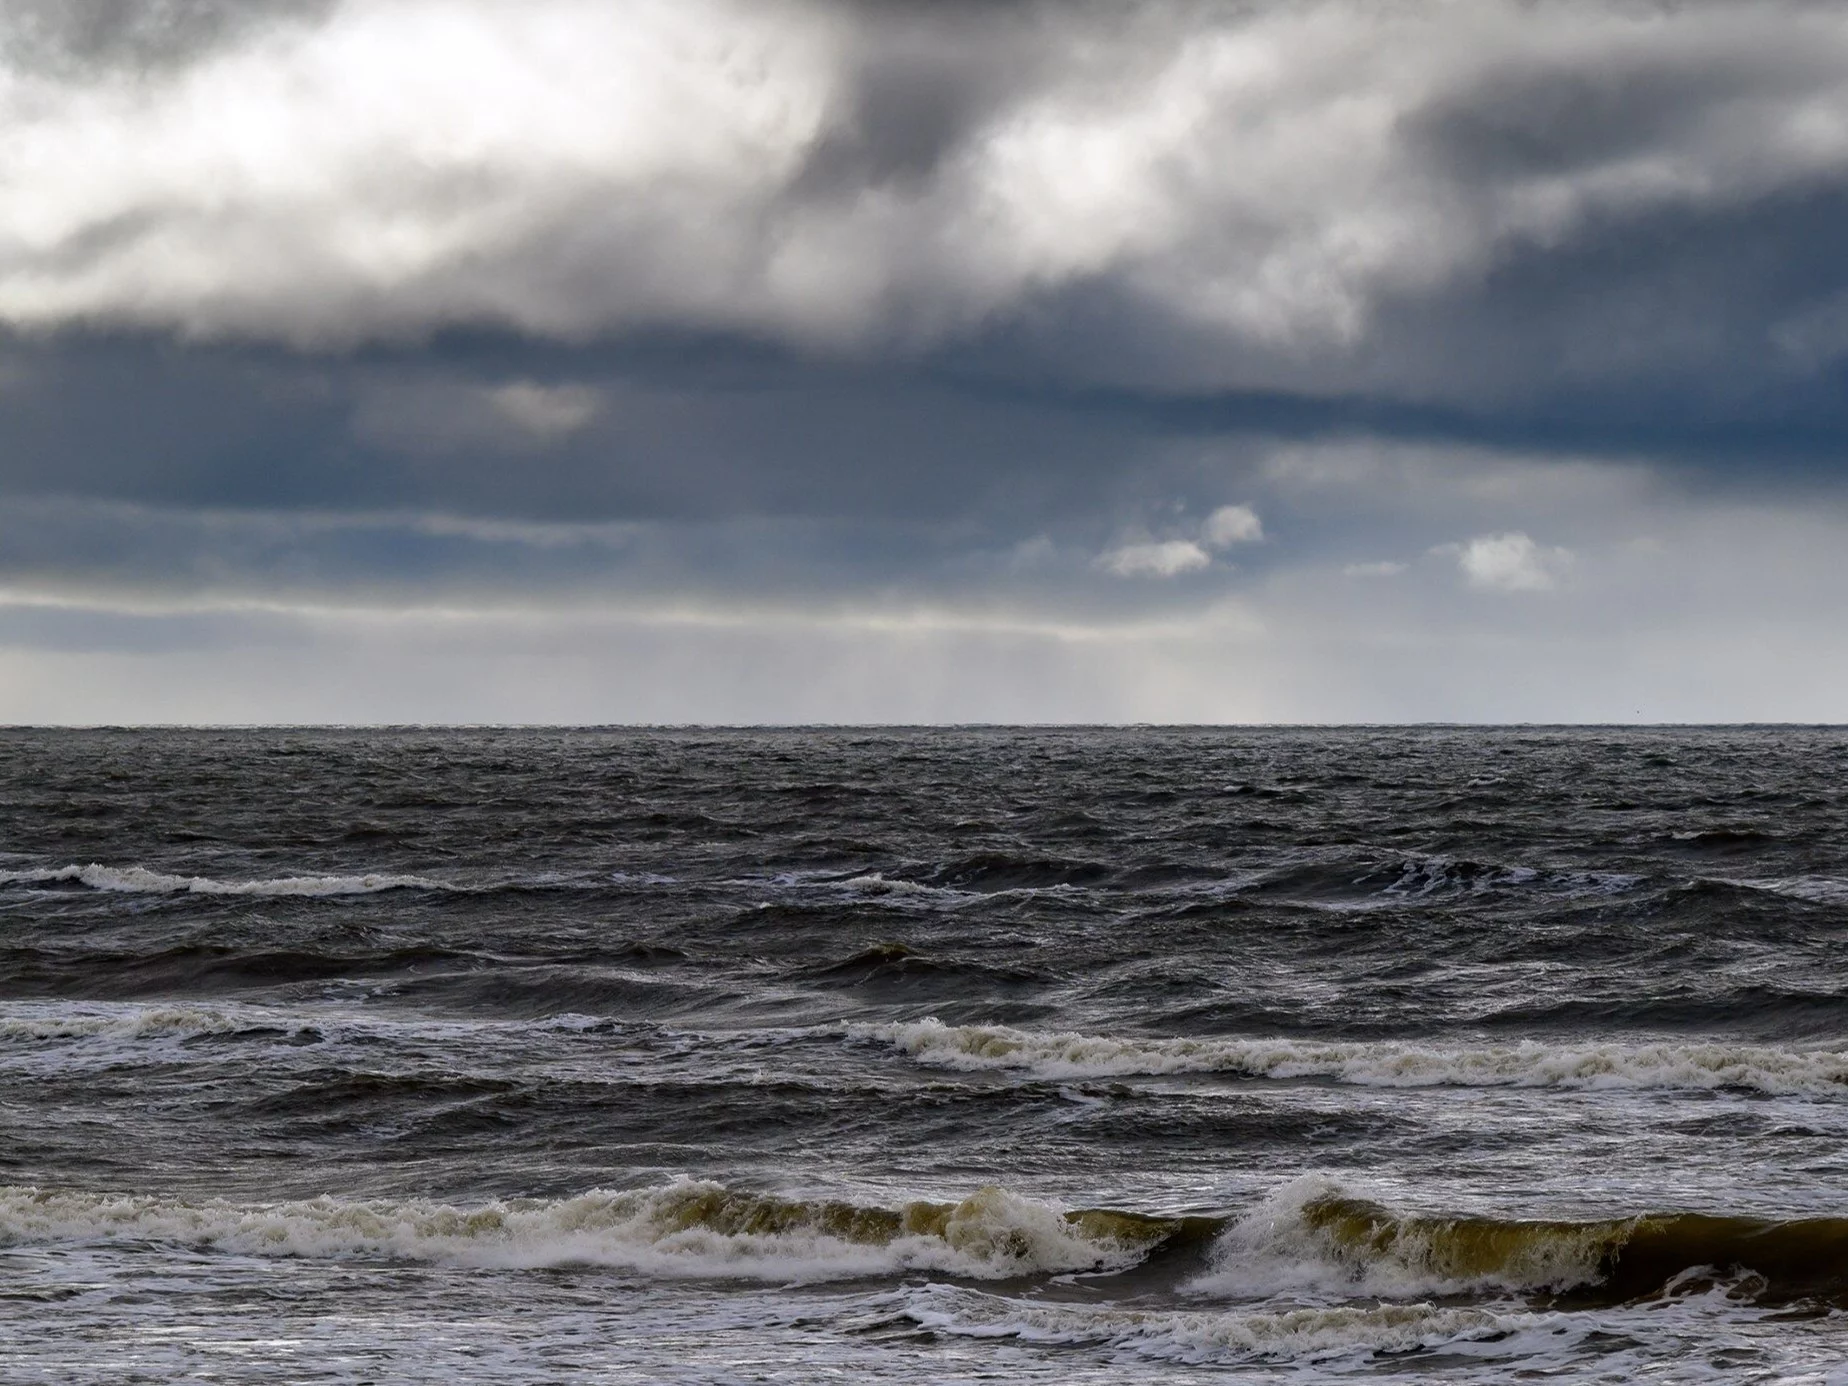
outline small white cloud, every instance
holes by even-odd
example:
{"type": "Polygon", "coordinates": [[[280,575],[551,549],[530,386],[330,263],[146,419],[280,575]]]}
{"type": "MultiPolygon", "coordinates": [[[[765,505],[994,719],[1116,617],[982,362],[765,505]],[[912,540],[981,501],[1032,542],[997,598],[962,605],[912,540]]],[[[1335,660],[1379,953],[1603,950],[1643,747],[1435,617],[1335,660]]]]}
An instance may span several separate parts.
{"type": "Polygon", "coordinates": [[[1375,579],[1395,577],[1407,571],[1408,565],[1402,562],[1390,561],[1376,561],[1348,564],[1342,570],[1343,575],[1350,578],[1365,579],[1375,579]]]}
{"type": "Polygon", "coordinates": [[[1056,557],[1057,551],[1054,542],[1045,534],[1039,534],[1018,542],[1007,552],[1006,567],[1017,572],[1030,570],[1044,566],[1056,557]]]}
{"type": "Polygon", "coordinates": [[[548,441],[568,436],[588,426],[602,410],[602,398],[593,388],[578,385],[547,386],[528,381],[517,381],[488,391],[488,400],[499,415],[535,438],[548,441]]]}
{"type": "Polygon", "coordinates": [[[488,519],[440,514],[401,516],[388,513],[378,519],[364,515],[360,519],[380,527],[399,524],[415,532],[439,538],[460,538],[482,543],[513,544],[548,550],[583,546],[624,547],[643,531],[640,525],[622,522],[584,523],[488,519]]]}
{"type": "Polygon", "coordinates": [[[364,390],[356,403],[352,425],[355,435],[372,446],[411,456],[475,452],[524,452],[557,444],[587,428],[606,409],[603,393],[587,384],[546,385],[522,379],[491,386],[439,378],[386,383],[364,390]]]}
{"type": "Polygon", "coordinates": [[[1125,544],[1101,554],[1096,561],[1098,566],[1118,577],[1131,578],[1170,578],[1210,566],[1212,559],[1205,549],[1195,542],[1186,540],[1169,540],[1125,544]]]}
{"type": "Polygon", "coordinates": [[[1848,294],[1837,293],[1775,324],[1769,331],[1771,342],[1800,368],[1812,371],[1822,369],[1848,352],[1848,294]]]}
{"type": "Polygon", "coordinates": [[[1559,575],[1572,563],[1574,555],[1564,548],[1543,547],[1522,531],[1477,537],[1460,546],[1446,546],[1433,552],[1453,553],[1469,585],[1480,589],[1512,592],[1549,590],[1556,585],[1559,575]]]}
{"type": "Polygon", "coordinates": [[[1246,505],[1225,505],[1214,510],[1207,518],[1201,528],[1201,539],[1209,548],[1222,549],[1238,543],[1261,541],[1264,536],[1260,518],[1252,508],[1246,505]]]}

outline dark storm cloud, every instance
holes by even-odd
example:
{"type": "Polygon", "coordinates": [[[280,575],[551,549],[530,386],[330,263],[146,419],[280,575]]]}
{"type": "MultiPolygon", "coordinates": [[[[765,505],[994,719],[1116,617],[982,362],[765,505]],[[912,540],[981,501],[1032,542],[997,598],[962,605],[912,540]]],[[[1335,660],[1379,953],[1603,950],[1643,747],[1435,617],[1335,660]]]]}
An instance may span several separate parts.
{"type": "Polygon", "coordinates": [[[280,23],[323,18],[339,0],[10,0],[0,14],[0,47],[27,70],[48,70],[64,75],[97,74],[99,70],[149,71],[186,65],[223,46],[280,23]]]}
{"type": "Polygon", "coordinates": [[[1133,412],[1101,420],[1060,400],[968,389],[909,373],[815,365],[772,356],[697,365],[670,351],[657,361],[631,352],[533,353],[515,343],[351,360],[209,346],[173,351],[141,339],[71,340],[27,350],[0,392],[0,440],[5,487],[19,494],[61,493],[166,506],[416,507],[540,519],[725,519],[753,515],[966,523],[984,515],[1019,523],[1092,510],[1124,469],[1145,467],[1151,450],[1146,421],[1133,412]]]}
{"type": "Polygon", "coordinates": [[[1005,110],[1020,86],[1045,61],[1038,25],[1031,24],[1027,7],[952,4],[939,9],[901,5],[867,8],[866,21],[856,29],[827,126],[819,134],[789,189],[794,201],[850,199],[870,189],[924,190],[979,128],[1005,110]]]}
{"type": "MultiPolygon", "coordinates": [[[[0,316],[25,333],[140,331],[271,355],[193,447],[146,435],[144,496],[263,500],[321,488],[328,503],[411,501],[417,488],[384,436],[342,433],[355,408],[377,425],[408,374],[446,370],[445,333],[502,333],[505,381],[548,370],[629,391],[639,417],[554,440],[524,508],[674,509],[678,489],[717,505],[862,509],[889,487],[896,507],[977,508],[989,470],[1133,465],[1130,417],[1170,430],[1337,427],[1675,454],[1686,441],[1800,454],[1840,425],[1839,367],[1848,354],[1848,273],[1835,249],[1848,222],[1848,18],[1813,4],[1023,5],[429,0],[248,4],[81,0],[10,6],[0,233],[0,316]],[[611,366],[610,346],[669,333],[699,344],[666,390],[625,386],[637,353],[611,366]],[[767,347],[752,359],[762,413],[734,390],[703,406],[728,340],[767,347]],[[1089,391],[1128,403],[1087,447],[1101,411],[1060,424],[1058,399],[1089,391]],[[662,480],[663,451],[698,478],[662,480]],[[927,450],[926,413],[946,437],[927,450]]],[[[132,421],[82,418],[65,441],[79,477],[132,421]]],[[[463,507],[509,505],[454,446],[446,481],[463,507]]],[[[199,421],[185,367],[161,362],[182,398],[149,407],[199,421]]],[[[45,485],[41,450],[17,464],[16,484],[45,485]]]]}

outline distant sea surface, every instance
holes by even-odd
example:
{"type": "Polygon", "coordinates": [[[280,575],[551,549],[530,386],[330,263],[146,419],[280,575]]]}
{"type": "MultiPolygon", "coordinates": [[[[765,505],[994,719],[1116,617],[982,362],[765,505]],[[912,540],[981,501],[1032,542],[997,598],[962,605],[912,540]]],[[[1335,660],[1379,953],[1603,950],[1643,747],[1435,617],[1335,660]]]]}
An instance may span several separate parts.
{"type": "Polygon", "coordinates": [[[290,731],[0,732],[0,1381],[10,1383],[1115,1382],[1848,1382],[1848,733],[1838,729],[1431,729],[1290,730],[290,731]]]}

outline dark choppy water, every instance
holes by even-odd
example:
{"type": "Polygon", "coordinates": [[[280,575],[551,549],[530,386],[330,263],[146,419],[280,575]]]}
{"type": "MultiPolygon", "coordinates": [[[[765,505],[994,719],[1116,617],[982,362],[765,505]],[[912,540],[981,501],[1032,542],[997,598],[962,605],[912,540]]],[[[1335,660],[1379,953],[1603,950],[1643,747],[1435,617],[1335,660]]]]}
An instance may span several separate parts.
{"type": "Polygon", "coordinates": [[[1342,730],[1338,731],[0,732],[0,1378],[9,1381],[943,1381],[1290,1380],[1848,1381],[1848,999],[1839,944],[1848,930],[1848,733],[1837,730],[1342,730]]]}

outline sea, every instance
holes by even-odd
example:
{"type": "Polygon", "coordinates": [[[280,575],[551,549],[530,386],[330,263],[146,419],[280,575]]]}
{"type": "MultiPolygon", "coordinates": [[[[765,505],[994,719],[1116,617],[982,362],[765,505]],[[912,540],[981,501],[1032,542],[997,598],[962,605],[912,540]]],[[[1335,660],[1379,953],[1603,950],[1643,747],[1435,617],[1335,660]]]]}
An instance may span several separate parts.
{"type": "Polygon", "coordinates": [[[1836,728],[1369,728],[0,730],[0,1383],[468,1383],[1848,1383],[1848,731],[1836,728]]]}

